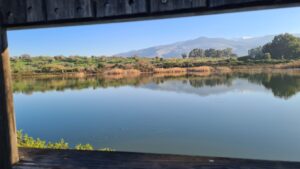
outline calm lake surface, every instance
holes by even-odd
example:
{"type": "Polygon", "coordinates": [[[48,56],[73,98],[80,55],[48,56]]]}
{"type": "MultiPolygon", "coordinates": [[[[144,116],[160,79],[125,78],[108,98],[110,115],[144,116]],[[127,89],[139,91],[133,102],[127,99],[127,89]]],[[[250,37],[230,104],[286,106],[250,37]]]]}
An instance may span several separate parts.
{"type": "Polygon", "coordinates": [[[177,154],[213,156],[295,161],[300,161],[300,73],[293,73],[251,74],[239,73],[232,75],[217,75],[205,77],[156,77],[108,78],[98,77],[76,78],[27,78],[14,80],[14,94],[17,124],[17,128],[34,137],[38,137],[50,141],[54,141],[64,138],[72,146],[79,143],[90,143],[96,148],[110,147],[119,151],[126,151],[177,154]]]}

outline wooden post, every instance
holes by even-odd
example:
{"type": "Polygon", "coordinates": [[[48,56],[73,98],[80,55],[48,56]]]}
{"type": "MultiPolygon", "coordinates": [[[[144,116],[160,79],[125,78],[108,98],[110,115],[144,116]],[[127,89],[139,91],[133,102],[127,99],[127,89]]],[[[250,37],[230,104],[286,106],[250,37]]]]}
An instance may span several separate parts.
{"type": "Polygon", "coordinates": [[[0,61],[0,169],[11,169],[13,164],[17,163],[19,159],[18,153],[17,142],[17,136],[16,131],[15,118],[13,102],[13,94],[11,77],[10,64],[10,60],[8,50],[6,29],[0,26],[0,54],[1,52],[0,61]]]}

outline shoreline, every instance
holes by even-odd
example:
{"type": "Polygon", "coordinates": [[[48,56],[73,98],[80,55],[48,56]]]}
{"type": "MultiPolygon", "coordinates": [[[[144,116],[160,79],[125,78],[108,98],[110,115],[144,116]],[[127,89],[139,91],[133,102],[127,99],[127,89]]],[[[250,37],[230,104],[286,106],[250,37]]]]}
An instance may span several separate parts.
{"type": "Polygon", "coordinates": [[[300,68],[280,68],[273,65],[272,67],[271,65],[263,66],[256,65],[254,66],[204,66],[185,68],[176,67],[170,68],[156,68],[152,71],[146,72],[142,72],[137,69],[111,69],[100,72],[73,72],[51,73],[12,73],[12,78],[28,78],[33,77],[33,78],[37,77],[49,78],[62,77],[81,78],[93,76],[112,77],[117,77],[124,78],[128,77],[151,76],[198,76],[222,75],[236,73],[251,73],[255,72],[260,73],[284,72],[300,72],[300,68]]]}

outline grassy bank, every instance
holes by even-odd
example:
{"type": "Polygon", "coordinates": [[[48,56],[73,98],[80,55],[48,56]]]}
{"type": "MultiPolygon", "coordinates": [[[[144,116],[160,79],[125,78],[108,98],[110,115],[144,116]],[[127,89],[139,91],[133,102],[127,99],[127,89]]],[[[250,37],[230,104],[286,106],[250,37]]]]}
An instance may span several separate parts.
{"type": "Polygon", "coordinates": [[[175,58],[166,59],[158,58],[146,58],[132,57],[128,58],[116,57],[78,57],[32,57],[28,58],[20,57],[11,59],[11,64],[13,75],[29,76],[36,75],[61,75],[84,76],[88,74],[99,74],[109,76],[121,75],[122,76],[138,76],[143,73],[160,74],[178,74],[217,73],[229,73],[237,69],[258,69],[262,68],[279,69],[300,68],[300,60],[286,60],[282,59],[278,60],[258,60],[239,58],[185,58],[187,59],[175,58]]]}

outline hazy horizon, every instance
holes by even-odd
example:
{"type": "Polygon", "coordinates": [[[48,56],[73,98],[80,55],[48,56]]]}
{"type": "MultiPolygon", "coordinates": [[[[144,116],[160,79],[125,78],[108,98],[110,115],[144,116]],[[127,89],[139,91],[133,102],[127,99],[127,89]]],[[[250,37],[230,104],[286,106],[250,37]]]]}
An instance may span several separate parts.
{"type": "MultiPolygon", "coordinates": [[[[283,32],[281,33],[272,35],[256,36],[248,36],[231,38],[217,37],[208,37],[204,36],[198,37],[191,39],[182,41],[172,42],[168,44],[159,44],[155,46],[146,47],[141,49],[137,49],[129,50],[124,52],[111,54],[111,55],[104,54],[100,55],[84,55],[74,54],[66,55],[62,54],[56,55],[50,55],[46,54],[42,55],[33,55],[29,53],[23,53],[19,55],[11,55],[11,57],[18,57],[24,55],[29,55],[32,57],[36,57],[43,56],[48,57],[63,56],[68,57],[73,56],[92,57],[90,56],[103,57],[101,56],[108,57],[129,57],[134,56],[147,57],[152,58],[157,57],[157,55],[147,56],[139,55],[138,53],[140,52],[155,49],[159,50],[159,48],[167,48],[173,45],[177,45],[178,44],[183,45],[186,43],[191,43],[189,42],[200,40],[207,39],[208,42],[212,40],[223,40],[227,41],[236,42],[240,47],[239,43],[244,42],[248,43],[247,42],[251,41],[255,43],[255,42],[260,44],[259,45],[255,45],[250,47],[248,47],[246,51],[255,47],[260,46],[261,46],[267,42],[272,42],[270,38],[280,34],[289,33],[297,36],[300,37],[300,33],[295,33],[283,32]],[[265,41],[267,40],[265,39],[270,39],[270,40],[265,41]],[[136,55],[135,52],[137,52],[137,53],[136,55]]],[[[198,48],[207,49],[211,48],[220,49],[224,49],[227,47],[213,47],[215,46],[210,47],[202,48],[200,44],[198,48]]],[[[181,57],[182,52],[179,55],[175,56],[170,56],[173,57],[181,57]]],[[[227,46],[226,45],[225,42],[223,45],[227,46]]],[[[240,52],[236,52],[237,55],[240,52]]],[[[229,47],[227,48],[231,48],[233,47],[229,47]]],[[[241,56],[243,55],[239,55],[237,56],[241,56]]],[[[164,56],[160,56],[158,57],[162,57],[164,56]]],[[[187,50],[190,51],[192,50],[187,50]]],[[[187,53],[189,52],[184,52],[187,53]]]]}

